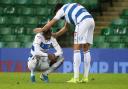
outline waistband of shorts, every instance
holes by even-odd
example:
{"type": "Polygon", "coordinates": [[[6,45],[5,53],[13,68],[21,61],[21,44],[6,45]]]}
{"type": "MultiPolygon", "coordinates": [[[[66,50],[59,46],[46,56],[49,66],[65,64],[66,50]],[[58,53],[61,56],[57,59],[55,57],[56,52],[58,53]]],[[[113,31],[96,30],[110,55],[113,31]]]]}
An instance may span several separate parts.
{"type": "Polygon", "coordinates": [[[90,15],[87,15],[83,17],[80,22],[76,24],[76,25],[83,21],[84,20],[88,18],[94,18],[90,15]]]}

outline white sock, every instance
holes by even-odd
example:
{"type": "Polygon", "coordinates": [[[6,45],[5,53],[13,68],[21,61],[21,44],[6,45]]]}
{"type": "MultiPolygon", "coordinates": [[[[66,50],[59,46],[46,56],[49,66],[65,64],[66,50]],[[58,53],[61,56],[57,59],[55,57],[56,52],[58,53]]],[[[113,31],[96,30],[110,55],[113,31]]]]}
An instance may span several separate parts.
{"type": "Polygon", "coordinates": [[[75,50],[74,53],[74,78],[79,78],[79,69],[81,61],[81,57],[80,50],[75,50]]]}
{"type": "Polygon", "coordinates": [[[86,51],[88,52],[84,52],[84,77],[87,78],[88,78],[90,66],[91,58],[90,51],[86,51]]]}
{"type": "Polygon", "coordinates": [[[31,70],[31,76],[35,76],[34,70],[31,70]]]}

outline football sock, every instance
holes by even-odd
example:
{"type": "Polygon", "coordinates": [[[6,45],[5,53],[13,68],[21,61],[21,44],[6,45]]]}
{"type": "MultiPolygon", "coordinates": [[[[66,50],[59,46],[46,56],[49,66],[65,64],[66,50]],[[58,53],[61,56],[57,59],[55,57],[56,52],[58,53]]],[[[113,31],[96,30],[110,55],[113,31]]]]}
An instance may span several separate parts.
{"type": "Polygon", "coordinates": [[[74,64],[73,62],[74,68],[74,78],[79,78],[79,69],[81,61],[81,57],[80,50],[74,50],[74,64]]]}
{"type": "Polygon", "coordinates": [[[90,65],[91,58],[90,51],[86,51],[88,52],[84,52],[84,77],[87,78],[88,78],[89,73],[90,65]]]}
{"type": "Polygon", "coordinates": [[[35,82],[35,75],[33,70],[31,70],[31,77],[30,78],[32,82],[35,82]]]}
{"type": "Polygon", "coordinates": [[[34,70],[31,70],[31,76],[35,76],[34,70]]]}

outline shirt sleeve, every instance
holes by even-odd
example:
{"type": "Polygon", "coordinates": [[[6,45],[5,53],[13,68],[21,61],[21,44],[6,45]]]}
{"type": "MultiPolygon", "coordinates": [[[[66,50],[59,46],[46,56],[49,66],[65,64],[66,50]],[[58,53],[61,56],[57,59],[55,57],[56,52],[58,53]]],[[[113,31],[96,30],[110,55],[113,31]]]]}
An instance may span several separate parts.
{"type": "Polygon", "coordinates": [[[36,44],[40,44],[42,39],[41,33],[39,33],[35,36],[34,41],[33,43],[36,44]]]}
{"type": "Polygon", "coordinates": [[[53,19],[59,20],[59,19],[65,15],[63,8],[64,6],[62,8],[58,10],[58,11],[53,19]]]}
{"type": "Polygon", "coordinates": [[[35,50],[34,51],[34,55],[43,56],[48,56],[48,54],[43,52],[44,51],[41,51],[40,45],[42,41],[42,37],[41,33],[38,33],[35,37],[33,44],[35,50]]]}
{"type": "Polygon", "coordinates": [[[54,48],[56,51],[54,54],[56,55],[54,56],[60,56],[64,53],[63,52],[60,46],[56,40],[56,39],[52,37],[52,44],[54,48]]]}
{"type": "Polygon", "coordinates": [[[48,54],[43,52],[42,50],[41,52],[40,45],[38,44],[34,44],[34,49],[35,47],[34,54],[34,55],[46,57],[48,56],[48,54]]]}

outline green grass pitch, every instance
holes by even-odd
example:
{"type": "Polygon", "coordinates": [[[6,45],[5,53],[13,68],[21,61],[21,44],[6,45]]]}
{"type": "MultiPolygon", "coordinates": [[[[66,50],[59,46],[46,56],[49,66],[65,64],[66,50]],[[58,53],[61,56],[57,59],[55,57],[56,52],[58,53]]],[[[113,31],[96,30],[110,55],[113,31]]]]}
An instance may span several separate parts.
{"type": "MultiPolygon", "coordinates": [[[[29,79],[30,76],[28,75],[31,73],[10,73],[6,72],[8,73],[2,73],[1,71],[0,76],[0,89],[128,89],[128,74],[90,74],[89,81],[88,83],[80,83],[74,84],[70,83],[66,83],[66,81],[70,79],[73,75],[72,73],[62,74],[64,73],[53,73],[49,75],[50,82],[48,83],[46,83],[42,82],[39,78],[40,73],[37,73],[36,76],[36,83],[31,83],[29,79]]],[[[82,77],[82,75],[79,76],[82,77]]]]}

